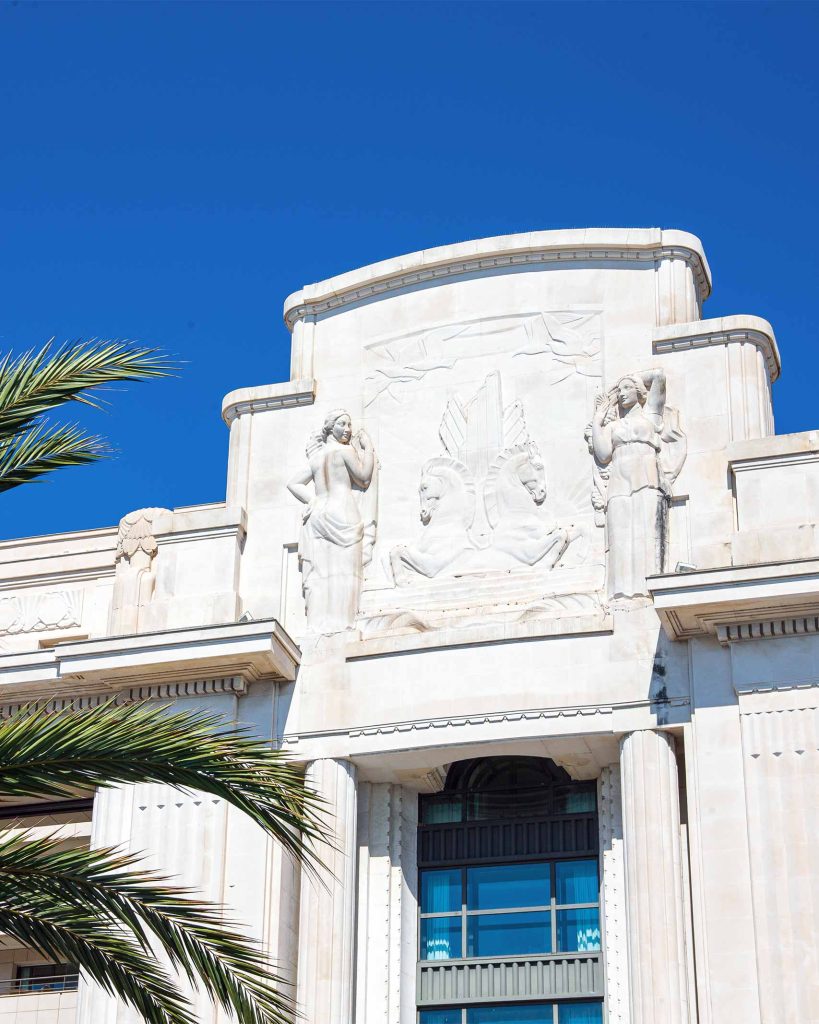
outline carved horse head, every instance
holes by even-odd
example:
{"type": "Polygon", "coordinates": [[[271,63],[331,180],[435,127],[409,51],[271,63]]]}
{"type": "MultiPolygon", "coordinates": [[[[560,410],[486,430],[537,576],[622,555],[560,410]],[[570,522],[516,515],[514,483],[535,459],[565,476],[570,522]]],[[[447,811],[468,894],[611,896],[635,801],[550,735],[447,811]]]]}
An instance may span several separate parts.
{"type": "Polygon", "coordinates": [[[442,455],[427,461],[422,468],[419,492],[421,521],[425,526],[429,525],[434,516],[438,522],[451,522],[459,519],[463,526],[468,529],[474,519],[475,509],[475,485],[470,473],[460,461],[442,455]]]}
{"type": "Polygon", "coordinates": [[[546,495],[545,465],[535,443],[528,441],[504,450],[495,458],[488,472],[484,492],[484,501],[489,522],[492,527],[496,526],[501,516],[507,511],[526,511],[532,501],[537,506],[543,505],[546,495]]]}

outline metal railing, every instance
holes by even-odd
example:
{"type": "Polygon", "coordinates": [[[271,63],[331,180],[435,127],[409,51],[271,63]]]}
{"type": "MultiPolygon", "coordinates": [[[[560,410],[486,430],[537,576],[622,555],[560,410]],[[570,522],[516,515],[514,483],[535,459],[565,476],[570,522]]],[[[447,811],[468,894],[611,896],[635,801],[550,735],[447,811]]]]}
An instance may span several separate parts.
{"type": "Polygon", "coordinates": [[[40,977],[31,977],[0,980],[0,996],[10,995],[33,994],[74,991],[78,988],[79,973],[66,974],[40,977]]]}

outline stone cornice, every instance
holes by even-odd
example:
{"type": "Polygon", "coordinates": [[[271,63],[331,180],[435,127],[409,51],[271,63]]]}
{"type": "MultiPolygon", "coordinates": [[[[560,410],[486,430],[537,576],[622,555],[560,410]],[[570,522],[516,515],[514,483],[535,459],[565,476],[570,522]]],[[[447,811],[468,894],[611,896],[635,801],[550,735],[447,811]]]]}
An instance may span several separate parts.
{"type": "MultiPolygon", "coordinates": [[[[113,699],[118,703],[129,703],[151,699],[170,700],[226,693],[241,695],[247,691],[247,682],[243,676],[224,676],[200,679],[189,679],[180,681],[128,687],[121,690],[108,689],[98,693],[66,694],[47,701],[46,710],[59,711],[72,706],[79,709],[98,706],[113,699]]],[[[29,701],[0,704],[0,717],[8,717],[25,707],[29,701]]]]}
{"type": "MultiPolygon", "coordinates": [[[[536,721],[563,718],[596,719],[609,719],[618,711],[656,707],[659,702],[655,699],[648,699],[566,707],[550,707],[506,710],[400,721],[333,729],[302,731],[286,731],[283,738],[285,744],[295,747],[306,741],[338,737],[354,739],[415,732],[438,731],[454,727],[498,725],[527,721],[536,721]]],[[[665,705],[675,707],[687,707],[691,700],[686,696],[675,696],[661,701],[665,705]]]]}
{"type": "Polygon", "coordinates": [[[8,702],[76,697],[104,692],[116,692],[136,686],[149,688],[182,685],[193,679],[237,676],[249,681],[264,677],[293,680],[300,660],[299,648],[275,619],[175,629],[153,632],[58,643],[49,649],[0,655],[0,701],[8,702]]]}
{"type": "Polygon", "coordinates": [[[546,231],[500,236],[433,248],[372,264],[308,286],[288,297],[284,304],[284,320],[290,331],[298,320],[324,314],[354,303],[408,287],[473,273],[541,263],[606,261],[650,264],[665,260],[682,260],[692,268],[701,302],[707,298],[711,289],[710,271],[699,239],[688,233],[674,230],[601,228],[546,231]]]}
{"type": "Polygon", "coordinates": [[[737,315],[660,327],[653,331],[653,351],[658,354],[733,343],[750,343],[759,348],[765,359],[770,381],[775,381],[781,373],[781,361],[773,329],[765,319],[749,315],[737,315]]]}
{"type": "Polygon", "coordinates": [[[649,588],[658,614],[669,637],[674,640],[713,635],[725,644],[745,640],[797,635],[814,631],[810,622],[819,614],[819,559],[805,559],[800,561],[739,566],[649,577],[649,588]]]}
{"type": "Polygon", "coordinates": [[[228,427],[236,418],[242,415],[294,407],[312,405],[315,399],[316,383],[313,379],[303,379],[255,387],[238,389],[225,396],[222,406],[222,418],[228,427]]]}

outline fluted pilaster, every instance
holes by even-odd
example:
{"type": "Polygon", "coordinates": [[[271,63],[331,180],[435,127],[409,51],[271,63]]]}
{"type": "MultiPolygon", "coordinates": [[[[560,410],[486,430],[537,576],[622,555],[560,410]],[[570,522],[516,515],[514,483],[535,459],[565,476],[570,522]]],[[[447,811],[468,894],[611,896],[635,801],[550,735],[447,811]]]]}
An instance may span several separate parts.
{"type": "Polygon", "coordinates": [[[626,888],[626,917],[628,930],[631,1024],[689,1024],[688,1006],[683,894],[682,889],[679,791],[673,736],[658,731],[646,730],[632,733],[623,738],[621,745],[621,769],[626,888]]]}
{"type": "Polygon", "coordinates": [[[324,759],[313,762],[306,771],[307,783],[325,800],[328,826],[333,845],[324,847],[320,852],[324,865],[317,878],[303,871],[300,897],[297,1002],[306,1024],[351,1024],[353,999],[353,962],[356,890],[355,885],[357,794],[355,766],[345,760],[324,759]]]}

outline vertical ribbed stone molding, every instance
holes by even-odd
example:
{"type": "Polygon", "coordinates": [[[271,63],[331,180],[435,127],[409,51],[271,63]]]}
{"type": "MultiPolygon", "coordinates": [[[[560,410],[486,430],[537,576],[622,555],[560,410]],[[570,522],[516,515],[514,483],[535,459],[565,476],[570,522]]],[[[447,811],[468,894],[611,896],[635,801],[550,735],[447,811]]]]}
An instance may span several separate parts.
{"type": "Polygon", "coordinates": [[[386,783],[364,784],[359,787],[358,830],[358,907],[355,1024],[394,1024],[415,1022],[415,980],[417,905],[413,895],[417,870],[415,860],[415,834],[417,827],[417,794],[400,786],[386,783]]]}
{"type": "Polygon", "coordinates": [[[816,808],[819,804],[819,708],[803,708],[745,714],[741,716],[755,930],[757,943],[757,964],[762,1020],[767,1021],[819,1021],[819,945],[816,940],[816,918],[819,907],[819,827],[816,808]],[[799,984],[793,982],[794,964],[798,964],[799,984]]]}
{"type": "Polygon", "coordinates": [[[348,1024],[352,1023],[356,887],[356,831],[357,805],[356,768],[347,760],[323,759],[311,763],[307,768],[306,781],[325,801],[325,813],[332,845],[324,845],[319,852],[325,867],[319,870],[319,879],[302,871],[299,923],[299,949],[297,979],[297,1003],[305,1021],[314,1024],[348,1024]]]}
{"type": "Polygon", "coordinates": [[[626,885],[626,899],[630,980],[631,1024],[689,1024],[684,931],[684,908],[682,891],[679,788],[673,736],[653,730],[629,733],[621,742],[621,772],[626,885]]]}
{"type": "Polygon", "coordinates": [[[620,772],[619,765],[602,768],[598,786],[598,807],[600,838],[600,854],[602,877],[602,910],[604,926],[604,938],[607,1017],[608,1024],[629,1024],[628,949],[626,916],[624,851],[620,772]]]}

